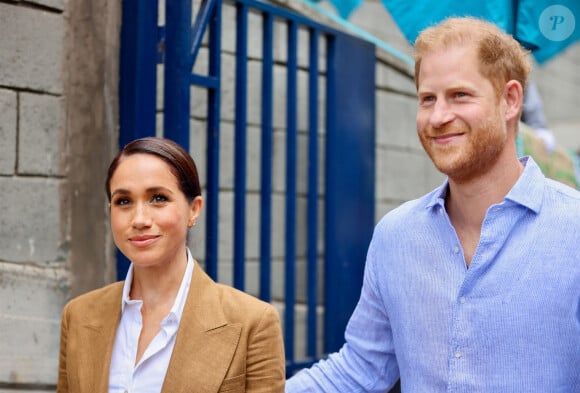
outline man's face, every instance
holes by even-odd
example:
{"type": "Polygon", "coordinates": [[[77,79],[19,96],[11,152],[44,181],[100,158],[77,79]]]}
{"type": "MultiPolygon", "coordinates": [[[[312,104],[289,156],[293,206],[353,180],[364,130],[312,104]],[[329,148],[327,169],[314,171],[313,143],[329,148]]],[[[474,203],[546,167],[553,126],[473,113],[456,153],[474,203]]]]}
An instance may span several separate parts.
{"type": "Polygon", "coordinates": [[[436,167],[454,181],[463,182],[471,180],[484,173],[496,163],[506,143],[507,135],[504,111],[490,81],[480,74],[475,49],[468,46],[453,46],[428,53],[423,57],[418,78],[418,89],[419,103],[417,115],[417,130],[421,143],[436,167]]]}

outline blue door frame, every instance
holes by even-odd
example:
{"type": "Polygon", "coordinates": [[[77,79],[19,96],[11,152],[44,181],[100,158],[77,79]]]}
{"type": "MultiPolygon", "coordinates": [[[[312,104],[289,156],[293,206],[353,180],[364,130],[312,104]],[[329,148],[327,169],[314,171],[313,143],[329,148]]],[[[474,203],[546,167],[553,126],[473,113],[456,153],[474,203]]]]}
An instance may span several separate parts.
{"type": "MultiPolygon", "coordinates": [[[[272,154],[273,110],[274,20],[283,20],[287,27],[286,156],[286,173],[284,330],[288,375],[318,359],[316,340],[318,328],[316,320],[318,275],[324,275],[324,353],[337,351],[344,342],[343,331],[360,295],[366,252],[374,225],[375,139],[375,54],[373,45],[283,9],[252,0],[225,0],[236,7],[235,165],[234,204],[234,286],[243,290],[245,280],[246,136],[247,90],[248,35],[248,14],[252,12],[262,16],[262,63],[260,219],[260,298],[271,301],[272,154]],[[298,105],[298,33],[300,29],[308,32],[308,136],[307,247],[306,257],[307,273],[307,359],[296,359],[294,355],[296,286],[296,224],[298,105]],[[326,110],[319,114],[320,41],[326,44],[326,110]],[[326,158],[323,168],[319,167],[319,116],[326,116],[326,158]],[[325,173],[324,222],[318,221],[320,200],[319,179],[322,169],[325,173]],[[317,272],[319,230],[324,230],[324,272],[317,272]]],[[[207,89],[207,117],[206,256],[205,269],[217,281],[218,242],[220,107],[221,0],[203,0],[192,23],[192,0],[172,0],[166,2],[166,26],[158,26],[158,0],[123,0],[120,95],[120,147],[138,137],[156,135],[156,67],[159,61],[164,64],[164,109],[163,136],[174,140],[189,150],[190,85],[198,85],[207,89]],[[199,75],[192,72],[204,36],[209,53],[208,74],[199,75]]],[[[124,279],[129,262],[118,253],[118,279],[124,279]]]]}

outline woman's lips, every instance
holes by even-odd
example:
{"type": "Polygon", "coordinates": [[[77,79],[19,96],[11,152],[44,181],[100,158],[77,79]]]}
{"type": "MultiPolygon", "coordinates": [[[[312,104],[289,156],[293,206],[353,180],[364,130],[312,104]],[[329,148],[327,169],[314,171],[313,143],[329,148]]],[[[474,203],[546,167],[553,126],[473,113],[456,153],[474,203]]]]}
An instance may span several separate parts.
{"type": "Polygon", "coordinates": [[[129,238],[129,240],[134,246],[139,247],[146,247],[150,245],[156,241],[159,237],[160,236],[154,235],[139,235],[137,236],[133,236],[129,238]]]}

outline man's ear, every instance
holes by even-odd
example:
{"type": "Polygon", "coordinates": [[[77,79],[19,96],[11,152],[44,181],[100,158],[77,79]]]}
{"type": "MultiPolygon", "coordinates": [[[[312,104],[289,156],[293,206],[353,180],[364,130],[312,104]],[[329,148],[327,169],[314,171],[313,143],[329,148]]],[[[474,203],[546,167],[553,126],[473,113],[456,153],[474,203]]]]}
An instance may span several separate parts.
{"type": "Polygon", "coordinates": [[[514,119],[518,120],[520,115],[523,103],[523,90],[522,86],[517,80],[511,80],[506,83],[504,90],[505,110],[506,121],[510,121],[514,119]]]}

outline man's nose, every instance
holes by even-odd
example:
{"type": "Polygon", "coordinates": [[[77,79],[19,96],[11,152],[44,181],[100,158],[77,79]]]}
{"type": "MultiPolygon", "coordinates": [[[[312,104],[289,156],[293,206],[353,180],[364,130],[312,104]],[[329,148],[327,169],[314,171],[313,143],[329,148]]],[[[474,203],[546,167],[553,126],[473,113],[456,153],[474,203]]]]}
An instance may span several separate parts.
{"type": "Polygon", "coordinates": [[[430,117],[430,123],[433,128],[440,128],[454,119],[454,114],[449,104],[444,100],[437,100],[433,106],[433,110],[430,117]]]}

